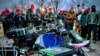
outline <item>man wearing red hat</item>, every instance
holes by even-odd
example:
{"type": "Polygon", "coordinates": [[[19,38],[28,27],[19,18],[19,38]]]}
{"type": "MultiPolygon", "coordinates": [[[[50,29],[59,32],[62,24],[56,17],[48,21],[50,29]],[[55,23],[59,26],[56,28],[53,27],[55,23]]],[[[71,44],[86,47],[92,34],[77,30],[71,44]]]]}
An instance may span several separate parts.
{"type": "Polygon", "coordinates": [[[42,18],[40,19],[42,19],[46,22],[50,23],[52,20],[52,9],[50,8],[46,9],[48,8],[44,8],[44,12],[42,13],[41,14],[42,18]]]}
{"type": "Polygon", "coordinates": [[[30,8],[27,10],[26,14],[26,18],[27,24],[35,22],[34,21],[34,15],[33,17],[34,13],[33,15],[34,8],[34,4],[32,4],[30,8]]]}
{"type": "Polygon", "coordinates": [[[63,10],[60,10],[59,14],[57,16],[58,21],[59,19],[63,20],[64,18],[63,10]]]}
{"type": "Polygon", "coordinates": [[[53,19],[54,16],[52,12],[52,8],[47,9],[49,10],[48,14],[49,22],[48,20],[49,24],[53,19]]]}
{"type": "Polygon", "coordinates": [[[13,16],[12,16],[10,11],[6,8],[4,11],[5,18],[4,23],[4,31],[5,35],[7,31],[8,30],[14,25],[13,16]]]}
{"type": "Polygon", "coordinates": [[[76,19],[76,14],[74,13],[74,9],[75,8],[71,7],[69,12],[67,12],[66,19],[66,26],[65,26],[68,31],[73,29],[74,23],[74,22],[76,19]]]}
{"type": "Polygon", "coordinates": [[[60,11],[57,16],[57,21],[60,26],[64,26],[64,25],[66,18],[65,14],[64,14],[63,10],[60,10],[60,11]]]}
{"type": "Polygon", "coordinates": [[[15,26],[19,28],[20,27],[24,27],[25,25],[25,18],[23,16],[22,11],[19,7],[18,9],[17,7],[16,12],[17,13],[14,18],[15,20],[15,26]]]}

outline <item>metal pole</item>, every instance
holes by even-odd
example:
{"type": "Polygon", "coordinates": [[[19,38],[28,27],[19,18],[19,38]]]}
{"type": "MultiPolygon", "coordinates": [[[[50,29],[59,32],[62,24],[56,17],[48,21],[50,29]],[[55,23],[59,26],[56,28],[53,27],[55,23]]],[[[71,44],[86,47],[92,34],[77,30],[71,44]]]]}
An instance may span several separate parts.
{"type": "Polygon", "coordinates": [[[2,53],[2,56],[4,56],[3,47],[2,45],[2,51],[1,49],[2,53]]]}

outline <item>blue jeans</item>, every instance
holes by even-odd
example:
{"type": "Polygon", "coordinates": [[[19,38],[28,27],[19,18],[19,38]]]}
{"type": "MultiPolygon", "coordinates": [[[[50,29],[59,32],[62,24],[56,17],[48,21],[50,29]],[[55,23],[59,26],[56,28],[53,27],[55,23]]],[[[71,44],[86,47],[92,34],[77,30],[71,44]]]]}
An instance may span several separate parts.
{"type": "Polygon", "coordinates": [[[73,23],[69,23],[65,24],[65,27],[68,32],[73,29],[73,23]]]}

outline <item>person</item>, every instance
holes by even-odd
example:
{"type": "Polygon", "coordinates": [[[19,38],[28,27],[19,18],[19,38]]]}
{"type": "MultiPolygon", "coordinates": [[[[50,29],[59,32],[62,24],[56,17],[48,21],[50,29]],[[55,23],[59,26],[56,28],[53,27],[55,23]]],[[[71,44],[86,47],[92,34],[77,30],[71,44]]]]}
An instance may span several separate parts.
{"type": "Polygon", "coordinates": [[[52,8],[49,8],[48,11],[48,19],[49,17],[48,23],[51,23],[54,19],[54,15],[52,11],[52,8]]]}
{"type": "Polygon", "coordinates": [[[87,16],[87,20],[88,30],[88,38],[86,39],[90,40],[91,38],[91,32],[93,32],[93,37],[94,43],[97,39],[95,38],[97,38],[96,34],[97,30],[97,16],[96,7],[97,6],[93,5],[91,7],[91,14],[90,12],[87,16]]]}
{"type": "Polygon", "coordinates": [[[34,26],[38,26],[41,25],[42,22],[40,9],[38,9],[40,8],[36,9],[36,13],[34,15],[34,19],[35,23],[34,21],[34,26]]]}
{"type": "Polygon", "coordinates": [[[24,24],[25,20],[24,17],[21,15],[23,15],[20,8],[18,9],[16,9],[16,13],[17,13],[15,17],[14,16],[15,22],[15,26],[18,28],[22,27],[22,28],[26,25],[24,24]]]}
{"type": "Polygon", "coordinates": [[[33,24],[34,22],[34,18],[33,20],[34,16],[33,12],[34,10],[34,4],[32,4],[30,8],[26,11],[26,17],[27,27],[30,23],[33,24]]]}
{"type": "Polygon", "coordinates": [[[42,8],[41,11],[41,18],[44,22],[48,23],[49,17],[49,15],[47,11],[47,8],[42,8]]]}
{"type": "Polygon", "coordinates": [[[71,9],[68,13],[67,11],[66,20],[65,27],[68,31],[73,30],[74,22],[76,20],[76,16],[73,9],[71,9]]]}
{"type": "Polygon", "coordinates": [[[88,29],[87,31],[87,27],[86,23],[87,25],[87,20],[88,10],[86,8],[85,12],[84,10],[81,16],[80,21],[80,22],[82,29],[81,37],[82,36],[84,38],[86,38],[87,34],[88,29]]]}
{"type": "Polygon", "coordinates": [[[64,13],[61,9],[58,15],[57,16],[58,21],[60,19],[61,20],[65,20],[64,15],[64,13]]]}
{"type": "Polygon", "coordinates": [[[59,28],[64,27],[64,24],[66,20],[66,15],[65,17],[64,11],[60,10],[60,11],[57,16],[57,25],[59,25],[59,28]]]}
{"type": "Polygon", "coordinates": [[[77,24],[78,22],[77,26],[77,30],[81,35],[82,31],[81,22],[82,11],[78,14],[77,15],[77,24]]]}
{"type": "Polygon", "coordinates": [[[5,19],[4,26],[4,32],[6,36],[7,31],[12,27],[14,26],[13,18],[10,11],[8,9],[5,9],[5,13],[4,11],[5,15],[5,19]],[[7,12],[9,11],[9,13],[7,12]]]}

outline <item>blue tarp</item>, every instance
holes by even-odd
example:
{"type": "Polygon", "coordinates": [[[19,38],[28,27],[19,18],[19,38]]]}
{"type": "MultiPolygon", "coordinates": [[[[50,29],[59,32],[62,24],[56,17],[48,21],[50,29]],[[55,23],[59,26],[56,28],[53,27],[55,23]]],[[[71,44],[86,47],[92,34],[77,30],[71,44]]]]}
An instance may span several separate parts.
{"type": "Polygon", "coordinates": [[[44,34],[43,37],[43,42],[45,47],[50,47],[61,46],[62,44],[62,37],[58,36],[57,36],[54,34],[44,34]]]}

